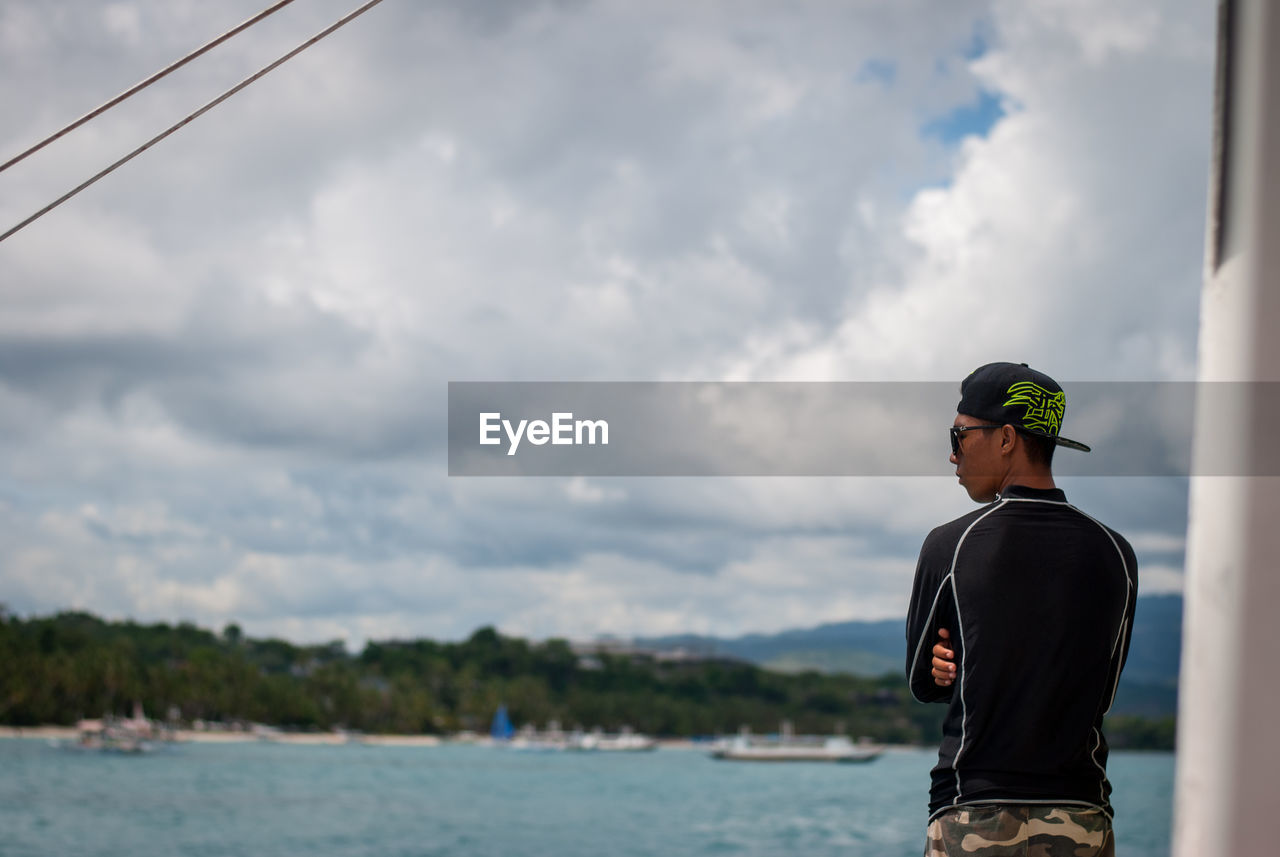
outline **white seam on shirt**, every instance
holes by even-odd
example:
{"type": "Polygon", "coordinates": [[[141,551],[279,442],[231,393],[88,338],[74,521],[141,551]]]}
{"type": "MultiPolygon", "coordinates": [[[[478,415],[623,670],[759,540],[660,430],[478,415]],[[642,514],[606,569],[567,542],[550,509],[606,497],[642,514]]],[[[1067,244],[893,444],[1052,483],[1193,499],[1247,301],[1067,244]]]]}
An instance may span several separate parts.
{"type": "Polygon", "coordinates": [[[911,678],[915,671],[925,640],[929,637],[928,630],[932,624],[936,611],[938,601],[944,589],[948,579],[953,576],[949,572],[940,582],[924,624],[924,628],[917,643],[908,675],[909,690],[915,700],[922,703],[927,702],[915,694],[911,678]]]}
{"type": "Polygon", "coordinates": [[[1118,689],[1118,684],[1121,672],[1117,659],[1121,650],[1122,641],[1127,635],[1129,623],[1128,614],[1133,585],[1124,554],[1109,529],[1099,521],[1076,507],[1070,506],[1073,510],[1094,523],[1107,535],[1114,547],[1121,562],[1126,586],[1126,595],[1124,607],[1121,616],[1121,622],[1112,649],[1110,661],[1116,666],[1116,672],[1107,706],[1103,713],[1104,717],[1111,711],[1118,689]]]}
{"type": "MultiPolygon", "coordinates": [[[[1114,536],[1108,528],[1094,517],[1068,502],[1044,499],[1008,497],[1010,502],[1028,502],[1043,503],[1066,506],[1099,527],[1111,542],[1120,559],[1126,585],[1126,597],[1120,625],[1111,651],[1110,662],[1114,664],[1121,649],[1121,644],[1126,637],[1129,629],[1128,613],[1133,584],[1125,557],[1114,536]]],[[[1104,716],[1111,712],[1118,689],[1120,670],[1117,668],[1104,716]]]]}
{"type": "MultiPolygon", "coordinates": [[[[970,531],[986,517],[1004,506],[1009,501],[1002,498],[997,504],[974,520],[963,532],[957,543],[949,573],[956,613],[958,639],[962,642],[964,638],[963,623],[955,576],[955,572],[960,550],[970,531]]],[[[956,679],[958,686],[962,713],[960,742],[956,752],[952,759],[952,766],[955,773],[956,787],[956,795],[952,802],[953,806],[957,805],[962,794],[959,766],[959,762],[964,752],[967,727],[967,705],[965,701],[963,675],[965,658],[962,658],[958,668],[956,679]]]]}
{"type": "Polygon", "coordinates": [[[1101,747],[1103,738],[1100,730],[1096,726],[1091,729],[1095,735],[1095,745],[1090,754],[1090,759],[1099,770],[1102,775],[1099,785],[1100,799],[1105,802],[1106,798],[1106,789],[1107,779],[1104,765],[1100,764],[1096,755],[1098,751],[1101,747]]]}
{"type": "MultiPolygon", "coordinates": [[[[1126,559],[1113,534],[1105,525],[1084,511],[1066,502],[1028,498],[1010,498],[1024,502],[1037,502],[1064,505],[1098,526],[1111,542],[1120,560],[1126,585],[1125,603],[1122,611],[1120,625],[1113,643],[1109,663],[1115,667],[1115,675],[1107,702],[1107,706],[1103,713],[1104,718],[1112,710],[1117,693],[1121,670],[1117,660],[1129,629],[1128,612],[1133,586],[1126,559]]],[[[1105,791],[1108,780],[1106,773],[1105,766],[1098,761],[1096,754],[1101,747],[1102,739],[1101,731],[1095,727],[1096,744],[1090,755],[1090,759],[1101,774],[1100,784],[1100,798],[1105,803],[1105,791]]]]}

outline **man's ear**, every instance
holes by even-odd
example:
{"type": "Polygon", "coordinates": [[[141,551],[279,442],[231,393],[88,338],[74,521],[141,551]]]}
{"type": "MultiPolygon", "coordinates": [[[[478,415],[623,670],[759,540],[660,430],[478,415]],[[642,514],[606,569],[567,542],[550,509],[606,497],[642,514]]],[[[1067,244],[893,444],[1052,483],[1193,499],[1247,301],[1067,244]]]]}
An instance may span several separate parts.
{"type": "Polygon", "coordinates": [[[1016,429],[1007,424],[1001,427],[1001,455],[1011,455],[1018,439],[1016,429]]]}

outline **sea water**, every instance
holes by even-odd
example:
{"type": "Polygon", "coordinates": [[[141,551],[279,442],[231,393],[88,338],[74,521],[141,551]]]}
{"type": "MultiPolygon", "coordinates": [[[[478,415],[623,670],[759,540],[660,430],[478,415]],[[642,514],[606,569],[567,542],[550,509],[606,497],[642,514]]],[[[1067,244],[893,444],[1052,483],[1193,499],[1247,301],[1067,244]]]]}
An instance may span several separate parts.
{"type": "MultiPolygon", "coordinates": [[[[644,753],[524,753],[478,746],[401,747],[360,745],[306,746],[270,743],[182,744],[135,756],[75,751],[32,739],[0,739],[0,855],[19,857],[150,857],[234,855],[248,857],[429,857],[652,857],[674,855],[766,855],[917,857],[923,851],[928,775],[936,754],[928,750],[892,750],[869,764],[717,762],[698,750],[662,750],[644,753]]],[[[1168,857],[1174,761],[1173,754],[1114,753],[1109,768],[1115,791],[1117,852],[1120,857],[1168,857]]]]}

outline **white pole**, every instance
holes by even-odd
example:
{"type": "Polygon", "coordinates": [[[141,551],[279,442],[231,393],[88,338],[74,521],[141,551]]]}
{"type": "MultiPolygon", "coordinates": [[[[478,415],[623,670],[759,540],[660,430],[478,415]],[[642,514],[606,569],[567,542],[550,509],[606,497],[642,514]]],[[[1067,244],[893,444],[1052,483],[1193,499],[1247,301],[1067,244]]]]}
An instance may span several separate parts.
{"type": "MultiPolygon", "coordinates": [[[[1276,829],[1280,798],[1277,776],[1280,768],[1280,638],[1280,584],[1280,476],[1250,475],[1249,466],[1264,458],[1275,461],[1271,448],[1280,441],[1280,429],[1258,395],[1221,396],[1223,384],[1201,383],[1195,430],[1195,472],[1234,463],[1235,476],[1195,475],[1191,481],[1183,651],[1181,668],[1174,834],[1174,857],[1280,853],[1276,829]]],[[[1220,3],[1218,114],[1210,202],[1206,276],[1201,309],[1199,381],[1280,381],[1280,5],[1269,0],[1224,0],[1220,3]]]]}

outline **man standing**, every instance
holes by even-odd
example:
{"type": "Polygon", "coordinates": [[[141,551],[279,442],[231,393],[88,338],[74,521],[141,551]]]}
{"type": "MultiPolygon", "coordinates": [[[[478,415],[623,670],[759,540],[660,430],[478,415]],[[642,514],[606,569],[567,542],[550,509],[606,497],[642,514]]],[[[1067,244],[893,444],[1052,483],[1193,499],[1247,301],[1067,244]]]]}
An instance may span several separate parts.
{"type": "Polygon", "coordinates": [[[1114,855],[1109,784],[1105,771],[1108,749],[1100,727],[1112,702],[1127,653],[1137,587],[1136,562],[1132,547],[1118,534],[1071,505],[1054,483],[1050,465],[1056,445],[1088,452],[1088,447],[1059,435],[1067,398],[1058,383],[1024,364],[994,363],[978,368],[964,380],[951,434],[951,457],[961,486],[983,507],[931,531],[920,552],[907,624],[907,676],[918,701],[948,703],[938,764],[933,768],[926,857],[995,857],[999,855],[1114,855]]]}

